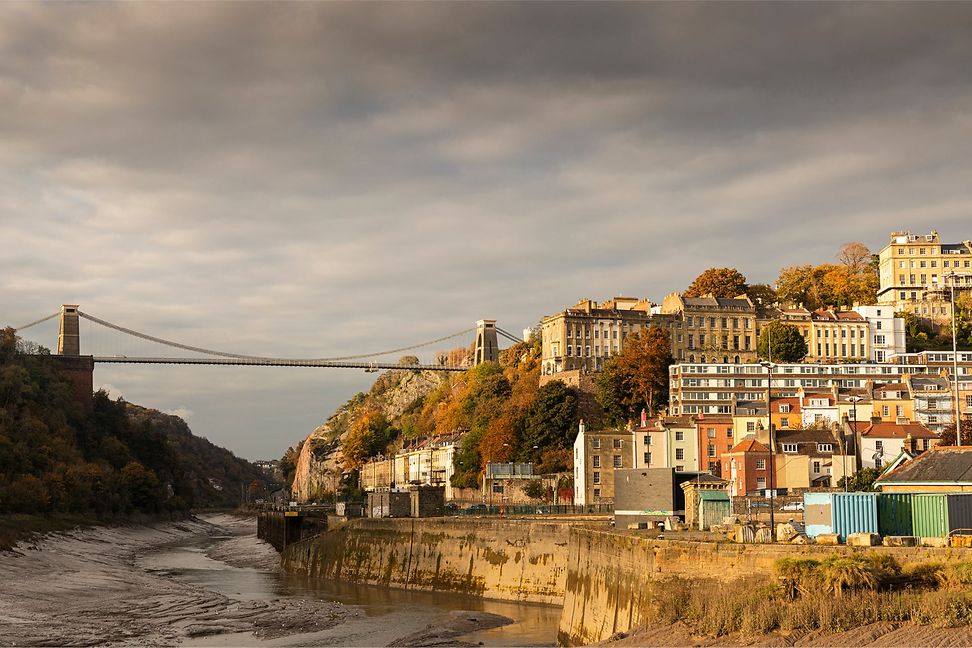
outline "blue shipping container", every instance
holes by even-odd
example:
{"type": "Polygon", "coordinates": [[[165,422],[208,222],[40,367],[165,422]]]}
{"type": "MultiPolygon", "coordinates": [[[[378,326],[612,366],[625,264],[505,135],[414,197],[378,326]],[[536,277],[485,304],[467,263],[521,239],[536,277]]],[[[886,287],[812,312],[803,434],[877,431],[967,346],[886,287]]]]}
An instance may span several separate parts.
{"type": "Polygon", "coordinates": [[[870,533],[877,534],[879,530],[877,510],[878,493],[873,493],[833,493],[832,515],[834,532],[838,534],[841,541],[846,541],[847,536],[854,533],[870,533]]]}

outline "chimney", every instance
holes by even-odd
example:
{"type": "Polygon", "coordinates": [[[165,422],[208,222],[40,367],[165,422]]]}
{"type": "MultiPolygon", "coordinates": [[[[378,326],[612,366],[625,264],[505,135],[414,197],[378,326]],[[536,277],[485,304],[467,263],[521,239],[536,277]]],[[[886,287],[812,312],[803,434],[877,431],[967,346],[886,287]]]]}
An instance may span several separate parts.
{"type": "Polygon", "coordinates": [[[583,435],[585,431],[585,424],[583,418],[581,418],[579,422],[578,429],[578,431],[579,435],[583,435]]]}
{"type": "Polygon", "coordinates": [[[916,454],[916,444],[910,432],[906,435],[905,442],[905,446],[910,454],[916,454]]]}
{"type": "Polygon", "coordinates": [[[647,427],[647,414],[646,409],[643,408],[641,411],[641,426],[642,428],[647,427]]]}
{"type": "Polygon", "coordinates": [[[877,424],[881,423],[882,420],[880,416],[871,416],[870,419],[871,424],[877,424]]]}

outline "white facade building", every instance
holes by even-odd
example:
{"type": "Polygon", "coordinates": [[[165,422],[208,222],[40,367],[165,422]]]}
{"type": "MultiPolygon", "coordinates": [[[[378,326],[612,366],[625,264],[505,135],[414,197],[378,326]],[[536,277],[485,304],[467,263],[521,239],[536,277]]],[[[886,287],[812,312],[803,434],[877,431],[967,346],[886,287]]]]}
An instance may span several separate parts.
{"type": "Polygon", "coordinates": [[[854,309],[867,320],[869,331],[870,362],[886,362],[892,355],[906,353],[905,323],[903,318],[895,317],[893,308],[889,305],[878,305],[876,306],[859,306],[854,309]]]}

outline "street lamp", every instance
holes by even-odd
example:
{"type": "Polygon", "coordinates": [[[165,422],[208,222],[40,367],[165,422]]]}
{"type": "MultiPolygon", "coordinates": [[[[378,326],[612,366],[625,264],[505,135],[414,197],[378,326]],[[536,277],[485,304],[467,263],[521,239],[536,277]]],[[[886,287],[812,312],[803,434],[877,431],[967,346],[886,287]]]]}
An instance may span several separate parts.
{"type": "Polygon", "coordinates": [[[768,377],[767,388],[767,412],[769,431],[769,438],[770,460],[769,464],[770,470],[770,515],[771,537],[772,542],[776,542],[775,519],[775,466],[774,457],[775,453],[774,430],[771,413],[771,388],[773,363],[769,361],[761,361],[760,365],[766,368],[768,377]]]}
{"type": "MultiPolygon", "coordinates": [[[[857,403],[862,400],[862,397],[850,395],[847,400],[853,404],[853,433],[856,441],[857,433],[857,403]]],[[[848,476],[846,470],[846,436],[842,431],[843,451],[843,457],[842,461],[843,465],[844,488],[845,494],[848,490],[848,476]]]]}

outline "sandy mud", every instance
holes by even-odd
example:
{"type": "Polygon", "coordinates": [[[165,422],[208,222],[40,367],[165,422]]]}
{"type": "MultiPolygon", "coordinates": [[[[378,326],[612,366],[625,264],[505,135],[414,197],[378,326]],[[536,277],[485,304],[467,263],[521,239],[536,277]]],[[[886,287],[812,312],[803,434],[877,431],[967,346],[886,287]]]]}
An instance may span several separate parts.
{"type": "Polygon", "coordinates": [[[51,535],[0,554],[0,646],[145,646],[390,646],[477,645],[462,636],[508,625],[512,619],[485,611],[443,610],[423,605],[395,604],[380,615],[358,605],[335,602],[319,595],[312,584],[303,589],[283,584],[287,577],[279,571],[279,555],[267,544],[256,538],[254,520],[228,515],[210,515],[205,518],[146,526],[95,528],[51,535]]]}

